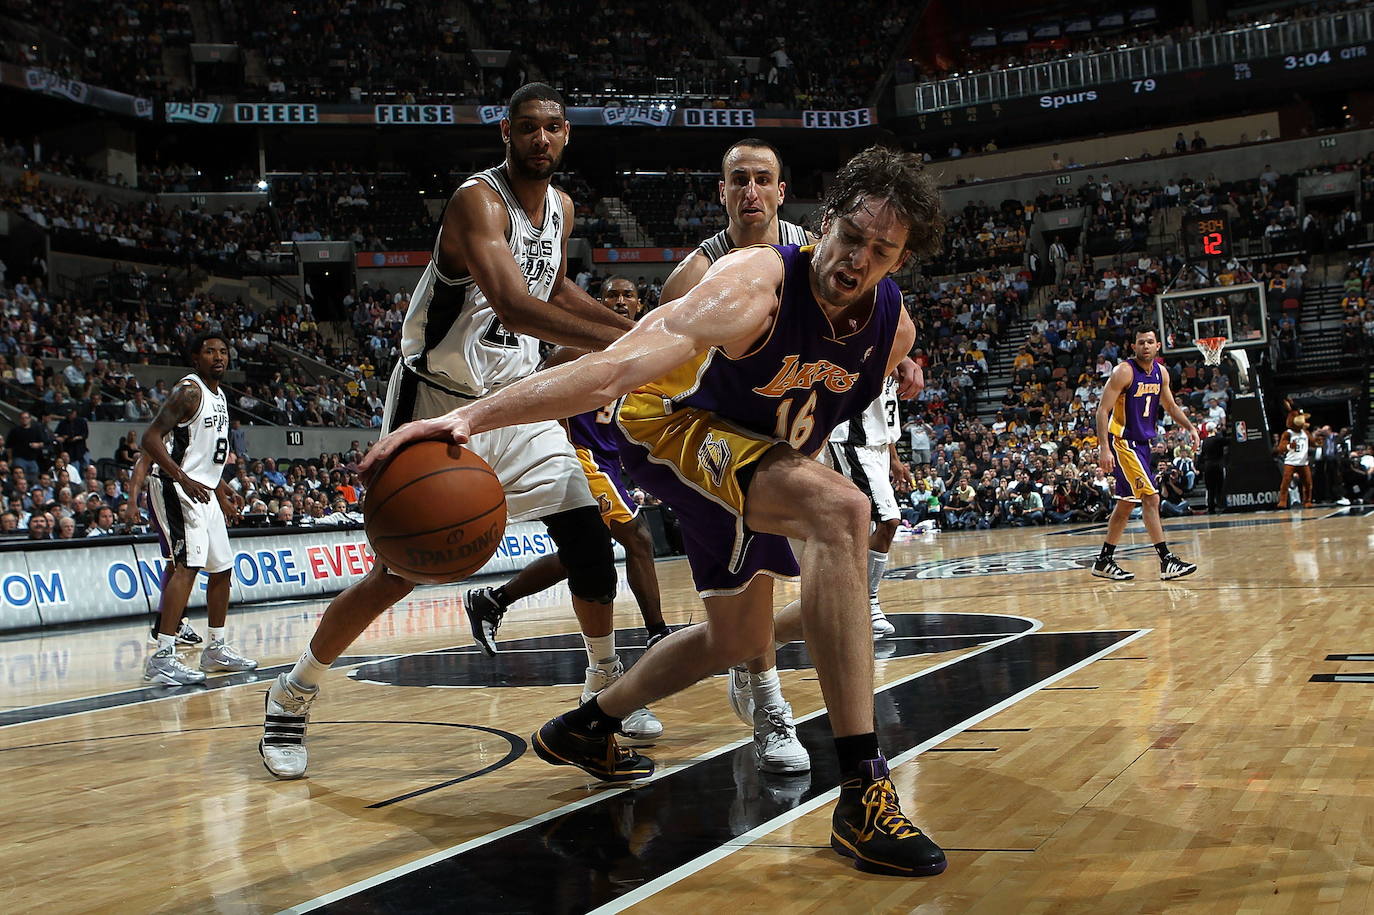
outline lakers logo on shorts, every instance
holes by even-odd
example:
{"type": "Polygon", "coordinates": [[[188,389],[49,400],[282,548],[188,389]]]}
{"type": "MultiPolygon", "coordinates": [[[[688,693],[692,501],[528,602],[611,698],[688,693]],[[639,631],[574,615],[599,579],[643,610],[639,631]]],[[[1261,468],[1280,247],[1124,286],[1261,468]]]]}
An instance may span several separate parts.
{"type": "Polygon", "coordinates": [[[608,515],[612,512],[614,507],[609,496],[603,493],[596,493],[595,496],[598,503],[599,510],[602,515],[608,515]]]}
{"type": "Polygon", "coordinates": [[[698,460],[701,467],[710,477],[715,486],[719,487],[722,483],[731,460],[732,455],[730,447],[727,441],[716,437],[712,434],[708,433],[697,454],[698,460]]]}

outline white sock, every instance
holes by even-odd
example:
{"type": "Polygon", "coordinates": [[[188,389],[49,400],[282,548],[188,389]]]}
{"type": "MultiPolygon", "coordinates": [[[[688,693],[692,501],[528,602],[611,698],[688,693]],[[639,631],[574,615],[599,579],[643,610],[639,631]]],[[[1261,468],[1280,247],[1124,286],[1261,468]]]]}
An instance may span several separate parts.
{"type": "Polygon", "coordinates": [[[158,646],[157,650],[160,652],[164,649],[168,649],[175,655],[176,641],[176,634],[166,634],[159,632],[158,637],[158,646]]]}
{"type": "Polygon", "coordinates": [[[330,667],[330,663],[323,663],[316,659],[308,645],[304,652],[288,675],[289,679],[299,686],[310,688],[317,687],[321,678],[330,667]]]}
{"type": "Polygon", "coordinates": [[[617,659],[615,644],[615,634],[613,630],[609,635],[594,637],[583,634],[583,640],[589,659],[590,665],[608,672],[613,668],[617,659]]]}
{"type": "Polygon", "coordinates": [[[777,668],[773,667],[759,674],[750,673],[749,678],[751,691],[754,698],[756,708],[780,705],[784,702],[777,668]]]}
{"type": "Polygon", "coordinates": [[[208,627],[207,631],[210,644],[224,641],[225,626],[219,627],[208,627]]]}
{"type": "Polygon", "coordinates": [[[890,554],[871,550],[868,554],[868,571],[870,599],[877,600],[879,587],[890,554]]]}

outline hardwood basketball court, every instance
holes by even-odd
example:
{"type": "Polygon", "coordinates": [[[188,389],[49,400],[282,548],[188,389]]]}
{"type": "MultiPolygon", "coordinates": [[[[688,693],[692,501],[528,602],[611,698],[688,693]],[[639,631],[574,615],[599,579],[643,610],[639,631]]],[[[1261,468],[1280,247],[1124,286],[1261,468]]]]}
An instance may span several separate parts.
{"type": "MultiPolygon", "coordinates": [[[[1201,569],[1181,582],[1158,582],[1154,554],[1137,523],[1116,555],[1140,577],[1121,585],[1091,578],[1084,566],[1100,544],[1102,526],[929,535],[895,545],[882,596],[899,636],[877,646],[879,732],[907,812],[948,851],[949,870],[922,881],[861,875],[827,847],[835,771],[817,682],[800,645],[780,652],[783,682],[816,767],[808,777],[763,776],[753,767],[748,730],[733,717],[718,677],[654,707],[666,728],[654,780],[628,788],[599,788],[575,770],[550,768],[526,750],[531,731],[577,701],[585,660],[564,590],[516,604],[502,629],[503,653],[488,661],[471,646],[457,588],[425,588],[377,622],[328,676],[310,721],[310,777],[278,783],[256,755],[266,682],[303,649],[325,604],[314,602],[231,610],[229,637],[263,664],[257,675],[211,677],[211,689],[148,687],[141,680],[146,621],[17,636],[0,643],[0,738],[6,911],[592,911],[694,912],[741,907],[794,911],[1087,912],[1367,912],[1374,880],[1374,639],[1368,626],[1374,518],[1359,507],[1167,521],[1171,546],[1201,569]]],[[[702,617],[683,561],[659,563],[666,616],[674,624],[702,617]]],[[[640,622],[624,583],[617,619],[628,628],[640,622]]],[[[638,656],[644,633],[624,632],[627,660],[638,656]]],[[[779,585],[779,607],[796,592],[779,585]]]]}

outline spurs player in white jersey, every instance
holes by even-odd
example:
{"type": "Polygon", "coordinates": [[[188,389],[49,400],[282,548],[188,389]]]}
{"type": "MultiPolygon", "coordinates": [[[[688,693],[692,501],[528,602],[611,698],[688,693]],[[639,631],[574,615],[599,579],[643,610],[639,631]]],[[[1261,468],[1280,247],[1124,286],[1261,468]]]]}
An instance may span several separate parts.
{"type": "Polygon", "coordinates": [[[228,452],[229,412],[220,384],[228,365],[228,347],[223,337],[207,334],[193,340],[188,353],[194,371],[179,381],[143,435],[141,445],[149,460],[140,462],[140,471],[131,482],[130,504],[137,505],[144,473],[151,466],[145,480],[164,558],[171,564],[163,575],[157,648],[145,664],[144,679],[167,685],[187,685],[205,681],[205,671],[243,671],[255,669],[258,663],[239,654],[224,639],[233,555],[228,539],[226,518],[237,518],[242,500],[221,479],[228,452]],[[176,657],[175,646],[190,592],[200,571],[208,572],[207,593],[209,640],[200,657],[200,671],[189,668],[176,657]]]}
{"type": "Polygon", "coordinates": [[[907,470],[900,460],[895,445],[901,434],[896,378],[888,377],[881,393],[858,418],[842,424],[833,430],[825,454],[826,462],[851,480],[870,499],[874,527],[869,538],[869,578],[871,625],[875,639],[893,635],[895,628],[882,612],[878,597],[878,591],[894,535],[899,527],[901,517],[891,480],[892,476],[906,474],[907,470]]]}
{"type": "MultiPolygon", "coordinates": [[[[550,185],[570,133],[562,97],[548,86],[534,82],[515,91],[500,129],[506,152],[505,163],[472,176],[453,194],[444,211],[432,259],[415,290],[402,329],[402,355],[388,386],[383,431],[446,414],[455,407],[487,396],[535,371],[540,341],[600,351],[634,325],[599,303],[565,277],[566,244],[573,221],[572,199],[550,185]]],[[[615,650],[612,600],[618,583],[610,537],[571,445],[558,422],[547,421],[503,429],[475,438],[467,445],[493,468],[504,486],[510,520],[543,520],[569,573],[568,584],[589,657],[584,702],[624,671],[615,650]]],[[[409,594],[414,584],[378,566],[331,601],[305,653],[290,672],[280,675],[269,690],[260,752],[269,771],[279,778],[301,778],[308,764],[304,740],[307,718],[324,672],[374,619],[409,594]]],[[[622,733],[631,738],[652,739],[662,733],[662,724],[642,708],[625,719],[622,733]]]]}

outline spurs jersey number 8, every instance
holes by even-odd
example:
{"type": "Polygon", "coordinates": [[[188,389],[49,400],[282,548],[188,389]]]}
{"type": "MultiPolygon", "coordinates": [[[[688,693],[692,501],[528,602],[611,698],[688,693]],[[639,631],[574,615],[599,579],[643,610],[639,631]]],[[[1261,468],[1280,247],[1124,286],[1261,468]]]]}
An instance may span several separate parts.
{"type": "MultiPolygon", "coordinates": [[[[401,354],[407,366],[443,389],[465,396],[481,396],[534,372],[540,360],[538,339],[506,330],[471,276],[445,277],[438,268],[440,240],[436,238],[434,256],[414,290],[402,328],[401,354]]],[[[499,194],[508,212],[510,250],[525,279],[530,296],[548,302],[562,262],[562,234],[564,214],[560,193],[551,186],[547,189],[540,225],[536,226],[521,207],[510,184],[505,165],[483,171],[468,179],[485,183],[499,194]]]]}
{"type": "Polygon", "coordinates": [[[201,390],[200,406],[195,415],[169,432],[164,438],[164,444],[172,458],[191,479],[212,489],[221,482],[223,468],[227,460],[229,419],[226,399],[223,391],[213,393],[196,374],[192,373],[180,380],[194,382],[201,390]]]}

